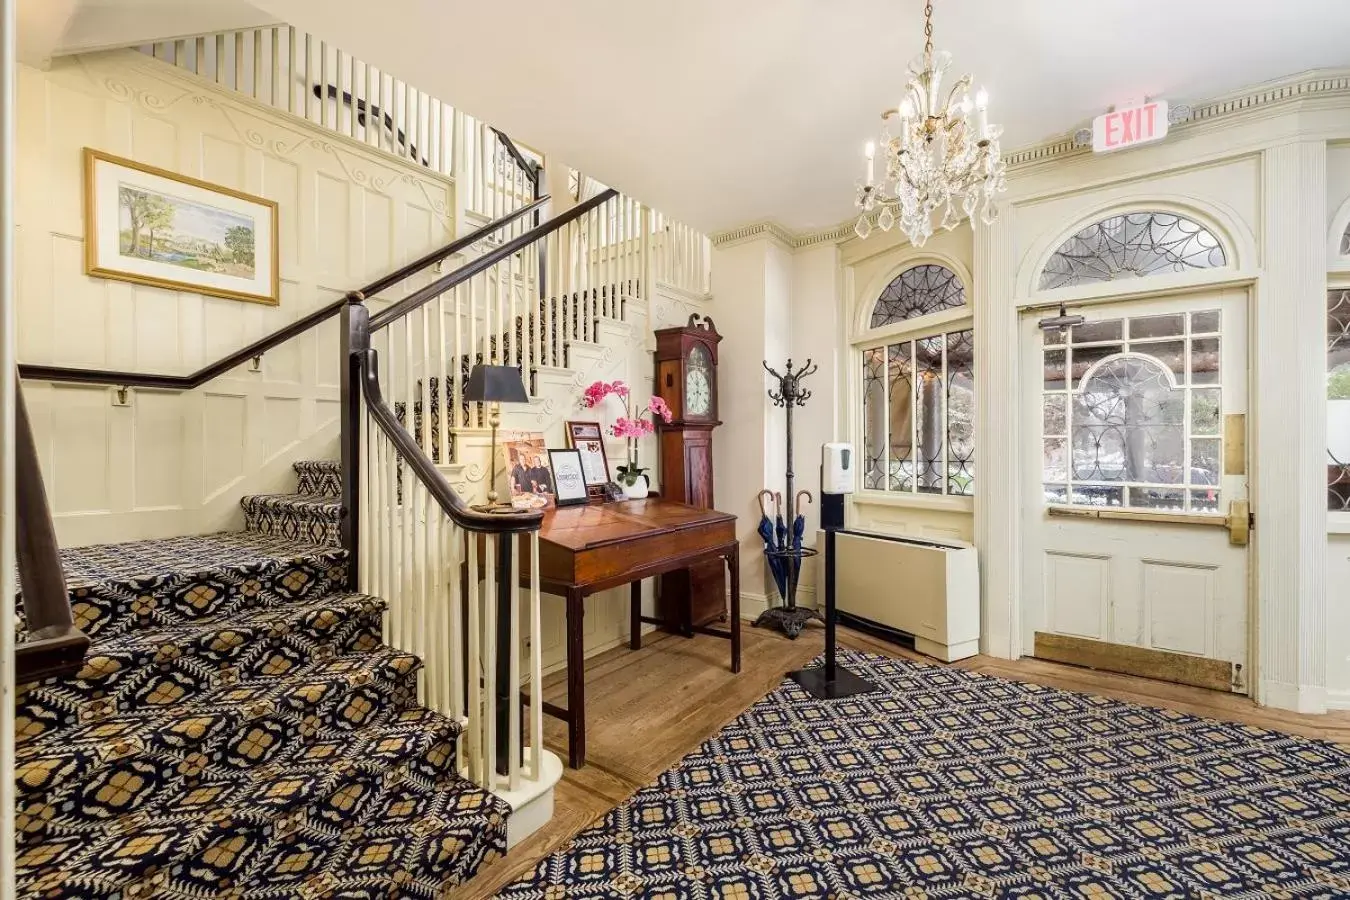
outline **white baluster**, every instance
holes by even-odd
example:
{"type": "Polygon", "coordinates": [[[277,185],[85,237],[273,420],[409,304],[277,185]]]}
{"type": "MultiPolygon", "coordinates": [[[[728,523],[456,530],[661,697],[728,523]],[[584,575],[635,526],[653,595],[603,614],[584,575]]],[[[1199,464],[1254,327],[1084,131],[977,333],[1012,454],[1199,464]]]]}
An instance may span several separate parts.
{"type": "Polygon", "coordinates": [[[482,598],[482,588],[479,581],[478,551],[479,545],[478,535],[468,531],[466,537],[468,561],[468,594],[466,598],[468,617],[468,663],[466,676],[468,680],[468,726],[467,743],[470,749],[468,756],[468,778],[476,783],[482,784],[482,740],[483,726],[481,628],[482,598]]]}
{"type": "Polygon", "coordinates": [[[541,775],[541,758],[543,753],[542,642],[539,561],[539,531],[529,533],[530,563],[530,583],[529,602],[530,623],[529,628],[531,657],[530,662],[530,778],[537,781],[541,775]]]}
{"type": "Polygon", "coordinates": [[[513,791],[519,789],[521,756],[521,720],[519,707],[521,691],[520,661],[521,617],[524,613],[520,601],[520,578],[526,542],[513,535],[502,534],[497,539],[511,541],[514,545],[512,557],[514,569],[502,573],[501,577],[510,579],[510,604],[511,614],[509,640],[508,683],[507,687],[508,707],[508,788],[513,791]]]}

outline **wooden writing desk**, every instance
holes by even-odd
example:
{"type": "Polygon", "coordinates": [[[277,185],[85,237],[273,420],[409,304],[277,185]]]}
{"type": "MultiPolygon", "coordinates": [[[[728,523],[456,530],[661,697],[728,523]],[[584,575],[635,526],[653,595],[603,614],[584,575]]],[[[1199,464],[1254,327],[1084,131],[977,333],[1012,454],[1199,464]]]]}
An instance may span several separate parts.
{"type": "Polygon", "coordinates": [[[725,630],[683,624],[683,630],[727,638],[730,642],[732,672],[741,671],[739,552],[733,515],[659,499],[650,499],[557,508],[546,513],[540,532],[540,579],[542,591],[566,597],[567,709],[545,702],[542,711],[569,723],[569,765],[576,769],[585,764],[585,712],[583,619],[585,596],[630,583],[630,648],[641,648],[640,626],[644,621],[665,624],[641,615],[641,580],[688,567],[692,563],[713,559],[725,560],[730,576],[729,627],[725,630]]]}

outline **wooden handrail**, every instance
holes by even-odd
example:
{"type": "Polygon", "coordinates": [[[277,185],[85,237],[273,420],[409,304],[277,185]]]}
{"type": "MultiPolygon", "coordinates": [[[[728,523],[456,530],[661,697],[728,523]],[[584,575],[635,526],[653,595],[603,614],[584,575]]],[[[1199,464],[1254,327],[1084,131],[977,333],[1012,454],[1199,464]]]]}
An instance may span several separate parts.
{"type": "Polygon", "coordinates": [[[608,189],[595,197],[539,225],[420,289],[371,317],[369,327],[372,333],[407,315],[454,287],[487,270],[502,261],[619,195],[615,189],[608,189]]]}
{"type": "Polygon", "coordinates": [[[399,454],[449,518],[467,530],[481,533],[506,534],[539,530],[543,514],[534,510],[510,510],[498,514],[475,509],[465,501],[439,471],[400,422],[383,397],[378,378],[377,352],[371,348],[360,351],[362,393],[368,409],[383,433],[395,446],[399,454]]]}
{"type": "Polygon", "coordinates": [[[514,158],[518,166],[526,171],[532,182],[538,187],[539,172],[541,167],[535,162],[525,157],[511,138],[503,132],[492,126],[488,126],[502,142],[510,155],[514,158]]]}
{"type": "MultiPolygon", "coordinates": [[[[193,390],[339,314],[349,301],[344,297],[330,303],[237,351],[188,375],[155,374],[34,364],[19,364],[20,378],[68,383],[99,384],[180,391],[193,390]]],[[[355,293],[363,299],[372,297],[416,273],[474,244],[509,224],[539,209],[549,198],[543,197],[429,253],[370,283],[355,293]]]]}
{"type": "Polygon", "coordinates": [[[74,624],[53,524],[43,482],[34,439],[21,385],[16,385],[15,503],[16,559],[26,626],[25,640],[16,646],[16,677],[19,684],[57,675],[72,675],[81,669],[90,641],[74,624]]]}

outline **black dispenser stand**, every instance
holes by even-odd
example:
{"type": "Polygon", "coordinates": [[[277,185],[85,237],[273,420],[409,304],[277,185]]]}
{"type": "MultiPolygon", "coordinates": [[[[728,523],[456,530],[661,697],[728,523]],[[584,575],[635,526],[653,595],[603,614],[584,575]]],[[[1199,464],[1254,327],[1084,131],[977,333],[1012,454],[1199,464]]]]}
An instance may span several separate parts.
{"type": "Polygon", "coordinates": [[[843,525],[844,494],[822,493],[821,523],[824,530],[825,600],[825,661],[823,666],[790,672],[789,676],[816,699],[839,699],[880,690],[877,686],[836,663],[836,634],[837,626],[836,599],[836,533],[843,525]]]}

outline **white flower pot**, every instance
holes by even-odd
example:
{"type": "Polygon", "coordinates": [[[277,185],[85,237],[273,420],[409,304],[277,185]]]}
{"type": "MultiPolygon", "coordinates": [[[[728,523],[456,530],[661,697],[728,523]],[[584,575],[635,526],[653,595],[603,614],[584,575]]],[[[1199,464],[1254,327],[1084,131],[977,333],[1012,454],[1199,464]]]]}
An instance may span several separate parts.
{"type": "Polygon", "coordinates": [[[625,499],[641,499],[646,498],[649,494],[650,488],[647,476],[644,474],[638,476],[636,480],[633,484],[623,484],[623,487],[625,499]]]}

